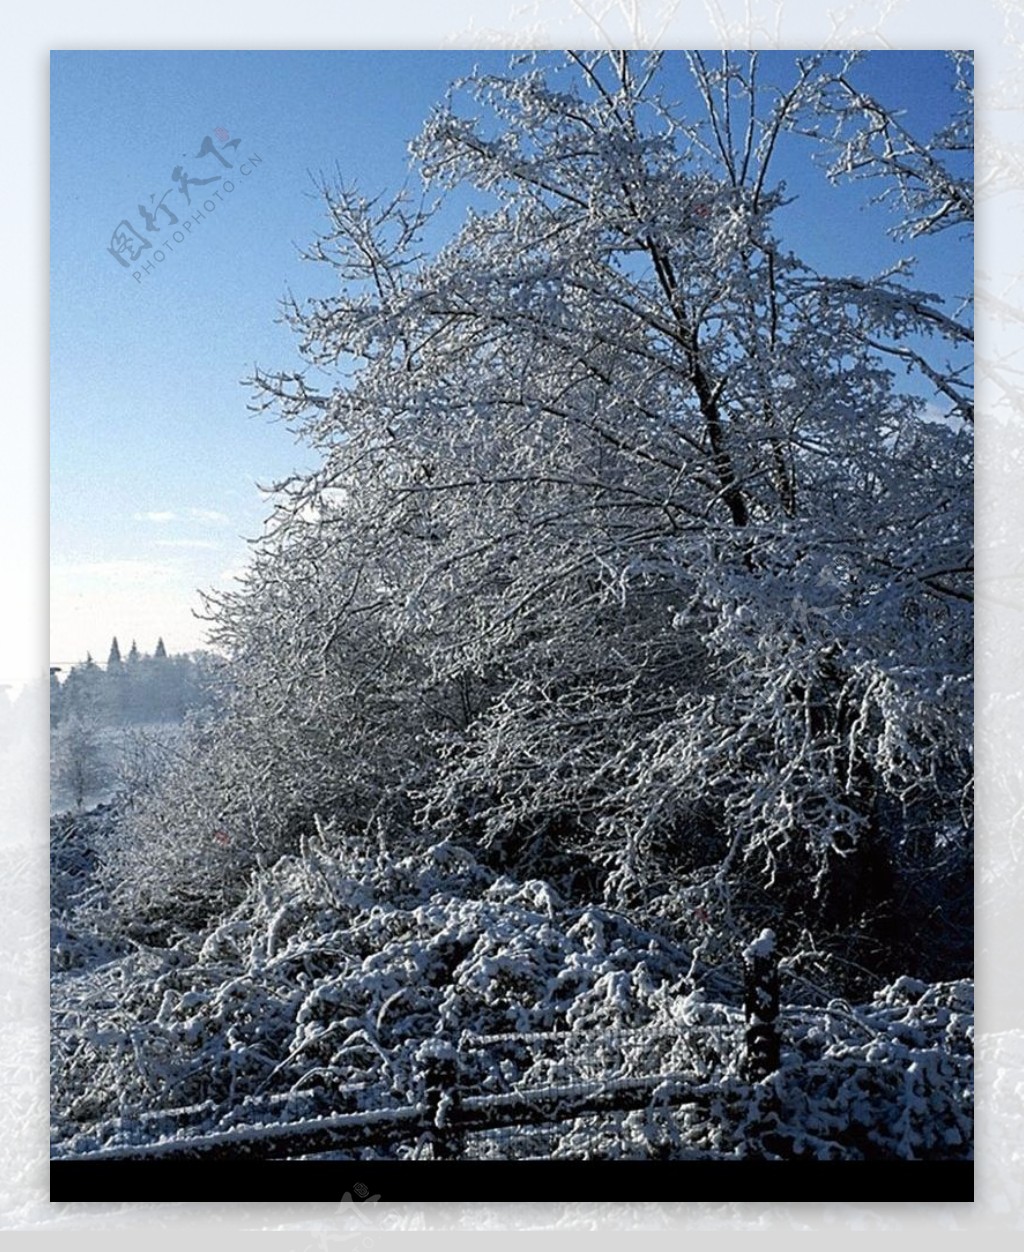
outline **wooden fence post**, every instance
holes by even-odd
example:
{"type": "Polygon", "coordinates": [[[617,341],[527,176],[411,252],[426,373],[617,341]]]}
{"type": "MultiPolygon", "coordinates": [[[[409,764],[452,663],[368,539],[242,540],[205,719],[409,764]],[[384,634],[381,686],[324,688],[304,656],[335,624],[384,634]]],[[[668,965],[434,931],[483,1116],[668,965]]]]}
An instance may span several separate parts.
{"type": "Polygon", "coordinates": [[[779,974],[775,951],[775,935],[770,929],[764,929],[756,941],[747,947],[743,954],[745,981],[744,1005],[746,1022],[744,1058],[744,1074],[750,1082],[760,1082],[778,1069],[780,1062],[780,1039],[778,1029],[779,999],[779,974]]]}
{"type": "Polygon", "coordinates": [[[419,1049],[418,1054],[422,1066],[425,1106],[434,1129],[432,1130],[435,1159],[451,1159],[460,1157],[464,1151],[464,1135],[458,1127],[459,1106],[458,1057],[455,1048],[447,1041],[432,1039],[419,1049]]]}

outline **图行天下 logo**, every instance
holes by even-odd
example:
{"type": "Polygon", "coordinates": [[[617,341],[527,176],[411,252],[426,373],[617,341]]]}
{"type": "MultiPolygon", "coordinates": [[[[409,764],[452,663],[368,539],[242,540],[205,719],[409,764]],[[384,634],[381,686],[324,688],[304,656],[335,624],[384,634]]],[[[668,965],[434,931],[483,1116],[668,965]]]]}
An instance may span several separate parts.
{"type": "Polygon", "coordinates": [[[240,160],[241,137],[233,138],[225,128],[219,126],[202,138],[197,152],[175,164],[169,174],[171,185],[140,198],[134,219],[126,216],[114,227],[106,250],[122,269],[130,271],[137,284],[155,272],[177,245],[184,244],[194,232],[236,189],[236,182],[225,170],[247,179],[262,162],[262,157],[253,153],[240,160]]]}

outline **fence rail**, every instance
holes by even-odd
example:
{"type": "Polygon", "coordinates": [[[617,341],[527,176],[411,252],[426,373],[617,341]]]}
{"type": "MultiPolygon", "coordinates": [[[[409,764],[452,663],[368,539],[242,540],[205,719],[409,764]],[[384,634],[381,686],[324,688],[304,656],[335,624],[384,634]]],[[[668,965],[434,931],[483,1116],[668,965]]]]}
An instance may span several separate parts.
{"type": "Polygon", "coordinates": [[[604,1113],[641,1110],[660,1104],[675,1106],[709,1101],[718,1091],[711,1085],[693,1083],[689,1075],[660,1075],[637,1079],[608,1080],[583,1089],[576,1087],[548,1087],[522,1092],[469,1096],[439,1110],[427,1101],[412,1105],[292,1123],[286,1126],[255,1126],[151,1144],[113,1147],[79,1155],[75,1159],[104,1161],[142,1159],[181,1160],[202,1157],[209,1160],[282,1158],[348,1150],[429,1135],[442,1156],[451,1155],[450,1141],[467,1133],[523,1126],[535,1126],[604,1113]]]}

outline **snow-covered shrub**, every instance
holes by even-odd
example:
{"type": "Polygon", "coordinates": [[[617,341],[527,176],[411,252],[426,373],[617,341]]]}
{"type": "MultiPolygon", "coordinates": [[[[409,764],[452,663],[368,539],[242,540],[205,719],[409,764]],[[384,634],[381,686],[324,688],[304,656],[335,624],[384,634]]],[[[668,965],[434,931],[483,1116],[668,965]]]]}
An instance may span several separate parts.
{"type": "MultiPolygon", "coordinates": [[[[369,1105],[415,1098],[414,1049],[427,1037],[569,1030],[588,1032],[650,1019],[653,988],[679,982],[689,966],[689,955],[662,938],[640,932],[623,918],[598,910],[568,911],[543,882],[519,884],[482,868],[468,852],[447,842],[424,854],[396,861],[323,828],[322,836],[304,841],[301,853],[252,874],[244,900],[218,924],[165,950],[142,949],[116,964],[55,986],[54,1005],[59,1025],[53,1099],[62,1136],[82,1121],[135,1116],[155,1106],[186,1106],[211,1098],[229,1110],[246,1097],[357,1083],[366,1087],[369,1105]],[[93,1017],[85,1007],[107,999],[115,988],[105,1016],[93,1017]]],[[[506,1064],[502,1082],[516,1081],[520,1071],[506,1064]]]]}
{"type": "Polygon", "coordinates": [[[124,953],[126,946],[123,939],[110,924],[109,906],[96,876],[104,842],[118,817],[113,805],[102,805],[86,813],[58,815],[50,820],[50,950],[52,970],[85,969],[104,964],[124,953]]]}
{"type": "MultiPolygon", "coordinates": [[[[65,1153],[180,1131],[161,1110],[186,1109],[189,1130],[415,1104],[423,1098],[422,1046],[433,1039],[455,1048],[466,1092],[499,1093],[655,1074],[683,1074],[715,1094],[710,1104],[655,1107],[649,1112],[549,1128],[544,1151],[556,1155],[653,1155],[669,1153],[960,1154],[967,1150],[970,1010],[964,987],[932,988],[904,981],[866,1009],[789,1010],[783,1066],[771,1082],[752,1089],[739,1075],[743,1023],[737,981],[693,965],[691,953],[603,908],[571,909],[541,880],[518,883],[484,868],[464,849],[447,841],[421,855],[393,859],[325,825],[294,854],[252,874],[243,900],[218,923],[165,949],[142,949],[54,984],[54,1150],[65,1153]]],[[[469,1142],[483,1154],[538,1142],[508,1131],[469,1142]]],[[[374,1149],[386,1157],[414,1150],[397,1133],[374,1149]]]]}
{"type": "Polygon", "coordinates": [[[297,846],[303,816],[295,795],[301,794],[301,781],[287,762],[285,747],[255,738],[247,742],[243,728],[211,723],[192,723],[162,775],[148,787],[132,794],[116,825],[106,832],[98,874],[123,925],[140,934],[179,935],[209,922],[242,899],[250,869],[297,846]]]}
{"type": "Polygon", "coordinates": [[[833,1001],[821,1008],[790,1006],[782,1014],[783,1053],[779,1070],[766,1081],[751,1088],[730,1065],[719,1074],[720,1095],[701,1111],[682,1109],[678,1123],[683,1145],[718,1154],[775,1158],[854,1159],[949,1159],[973,1156],[973,983],[926,984],[906,977],[879,991],[869,1003],[856,1005],[833,1001]]]}

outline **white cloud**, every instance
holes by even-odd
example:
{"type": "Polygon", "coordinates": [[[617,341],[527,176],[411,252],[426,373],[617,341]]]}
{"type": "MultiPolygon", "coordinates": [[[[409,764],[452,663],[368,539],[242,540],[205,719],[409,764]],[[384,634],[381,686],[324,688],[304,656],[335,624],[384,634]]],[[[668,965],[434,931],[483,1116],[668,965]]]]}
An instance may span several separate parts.
{"type": "Polygon", "coordinates": [[[155,546],[183,549],[219,549],[222,545],[214,541],[199,539],[158,539],[154,541],[155,546]]]}
{"type": "Polygon", "coordinates": [[[957,432],[966,428],[971,429],[970,425],[957,413],[951,413],[935,404],[928,401],[921,413],[922,420],[929,423],[944,425],[957,432]]]}
{"type": "Polygon", "coordinates": [[[226,514],[218,510],[190,507],[187,511],[187,516],[192,520],[214,523],[227,523],[230,519],[226,514]]]}
{"type": "Polygon", "coordinates": [[[172,510],[154,510],[138,512],[133,515],[133,520],[157,523],[165,523],[177,520],[187,520],[205,523],[227,523],[230,519],[227,514],[219,510],[199,507],[189,507],[180,513],[172,510]]]}

